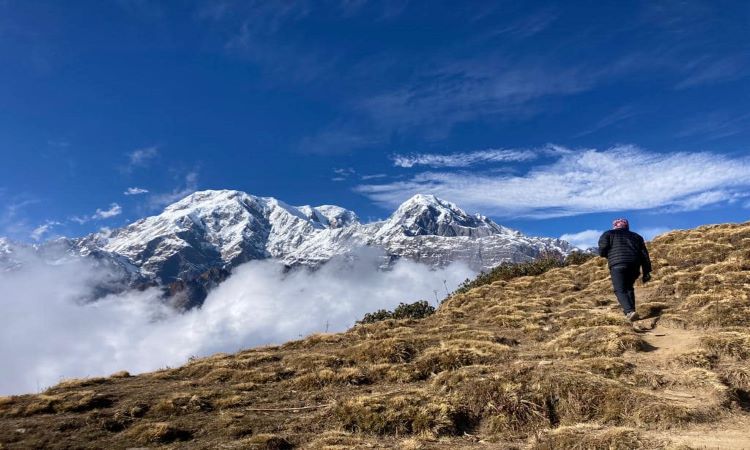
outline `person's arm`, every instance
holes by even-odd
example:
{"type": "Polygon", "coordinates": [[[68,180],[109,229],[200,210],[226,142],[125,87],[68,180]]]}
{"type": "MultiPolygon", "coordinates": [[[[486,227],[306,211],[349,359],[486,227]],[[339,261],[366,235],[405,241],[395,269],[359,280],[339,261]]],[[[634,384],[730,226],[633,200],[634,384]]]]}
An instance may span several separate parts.
{"type": "Polygon", "coordinates": [[[650,272],[651,274],[652,268],[650,258],[647,247],[644,240],[641,237],[641,264],[643,273],[645,278],[651,278],[650,277],[650,272]],[[648,277],[645,276],[649,275],[648,277]]]}
{"type": "Polygon", "coordinates": [[[604,232],[599,239],[598,244],[598,249],[600,257],[607,257],[610,249],[610,245],[609,234],[608,232],[604,232]]]}

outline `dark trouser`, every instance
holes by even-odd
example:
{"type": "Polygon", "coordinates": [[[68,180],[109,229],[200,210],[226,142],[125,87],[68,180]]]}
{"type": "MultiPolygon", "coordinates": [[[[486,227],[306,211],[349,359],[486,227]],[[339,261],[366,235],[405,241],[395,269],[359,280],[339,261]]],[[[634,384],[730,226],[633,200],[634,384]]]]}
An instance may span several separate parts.
{"type": "Polygon", "coordinates": [[[612,283],[616,297],[626,315],[635,310],[635,303],[634,282],[638,279],[640,271],[640,267],[635,265],[615,265],[610,267],[610,271],[612,283]]]}

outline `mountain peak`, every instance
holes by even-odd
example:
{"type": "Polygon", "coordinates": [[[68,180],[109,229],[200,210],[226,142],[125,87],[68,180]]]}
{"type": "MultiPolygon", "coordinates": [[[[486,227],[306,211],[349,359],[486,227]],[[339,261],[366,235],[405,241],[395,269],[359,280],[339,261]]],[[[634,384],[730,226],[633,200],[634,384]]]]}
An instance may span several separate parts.
{"type": "Polygon", "coordinates": [[[415,194],[400,205],[399,210],[403,207],[409,207],[418,205],[425,206],[437,206],[446,207],[452,209],[461,210],[456,205],[452,203],[439,198],[433,194],[415,194]]]}
{"type": "Polygon", "coordinates": [[[479,215],[470,215],[453,203],[441,199],[432,194],[416,194],[401,204],[386,222],[383,233],[388,234],[401,233],[407,236],[424,235],[455,236],[479,237],[502,233],[504,229],[486,217],[479,215]]]}
{"type": "Polygon", "coordinates": [[[418,193],[407,199],[405,203],[414,202],[432,203],[436,203],[441,202],[439,198],[433,194],[424,194],[418,193]]]}
{"type": "Polygon", "coordinates": [[[240,201],[244,198],[257,198],[241,191],[233,190],[201,190],[188,195],[174,203],[170,204],[165,208],[165,212],[170,211],[176,211],[203,206],[216,206],[227,202],[240,201]]]}
{"type": "Polygon", "coordinates": [[[310,220],[320,223],[329,228],[340,228],[354,224],[359,222],[359,217],[352,211],[336,205],[322,205],[314,207],[307,205],[296,207],[310,220]]]}
{"type": "Polygon", "coordinates": [[[418,214],[423,211],[430,210],[435,213],[448,215],[469,216],[462,210],[456,204],[443,200],[432,194],[416,194],[411,197],[399,205],[398,209],[392,214],[397,216],[418,214]]]}

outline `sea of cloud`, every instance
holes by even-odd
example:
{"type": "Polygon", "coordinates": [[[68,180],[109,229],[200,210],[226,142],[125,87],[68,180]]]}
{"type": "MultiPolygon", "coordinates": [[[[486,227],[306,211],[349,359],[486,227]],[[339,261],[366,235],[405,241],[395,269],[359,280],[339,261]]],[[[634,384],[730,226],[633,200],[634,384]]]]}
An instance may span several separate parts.
{"type": "Polygon", "coordinates": [[[121,370],[137,373],[182,364],[191,356],[203,356],[219,352],[232,352],[252,346],[278,343],[327,330],[332,332],[345,330],[366,313],[382,308],[391,309],[399,303],[425,299],[435,303],[435,290],[440,298],[474,273],[461,262],[436,271],[415,262],[401,260],[388,271],[378,270],[381,255],[373,249],[361,249],[354,258],[334,259],[317,271],[297,270],[285,273],[281,265],[272,261],[252,261],[236,268],[231,277],[210,293],[202,307],[181,313],[166,306],[157,289],[109,295],[93,302],[89,300],[97,285],[111,275],[84,259],[62,259],[54,263],[27,254],[19,268],[0,273],[0,395],[40,391],[66,378],[102,376],[121,370]]]}

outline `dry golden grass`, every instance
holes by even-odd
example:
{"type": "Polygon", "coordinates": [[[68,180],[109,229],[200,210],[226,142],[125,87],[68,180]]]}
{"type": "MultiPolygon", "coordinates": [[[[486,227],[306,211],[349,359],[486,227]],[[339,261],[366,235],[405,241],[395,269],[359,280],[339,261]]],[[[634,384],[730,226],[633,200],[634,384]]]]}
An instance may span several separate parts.
{"type": "Polygon", "coordinates": [[[0,397],[0,448],[122,448],[135,446],[189,448],[480,448],[490,442],[501,448],[659,449],[674,448],[669,438],[702,426],[721,426],[728,418],[747,417],[750,402],[750,223],[704,227],[664,234],[649,244],[655,267],[653,282],[637,288],[638,314],[662,318],[654,333],[667,329],[665,337],[636,333],[625,321],[611,291],[605,259],[598,258],[538,275],[492,282],[450,297],[434,315],[421,320],[391,320],[359,325],[343,333],[322,333],[281,345],[194,359],[181,367],[134,376],[122,371],[108,377],[64,381],[41,394],[0,397]]]}
{"type": "Polygon", "coordinates": [[[333,415],[347,431],[380,434],[407,435],[411,434],[440,436],[455,434],[461,431],[464,420],[464,413],[451,403],[436,396],[426,394],[420,390],[405,390],[390,394],[375,394],[358,396],[343,402],[333,409],[333,415]]]}
{"type": "Polygon", "coordinates": [[[633,334],[631,330],[623,329],[623,326],[601,325],[599,326],[577,328],[564,332],[549,342],[547,346],[558,352],[587,357],[596,356],[618,356],[627,351],[640,351],[646,348],[641,336],[633,334]]]}
{"type": "Polygon", "coordinates": [[[744,360],[750,357],[750,334],[737,331],[728,331],[724,332],[717,332],[702,339],[701,343],[704,348],[720,357],[732,358],[733,359],[744,360]]]}
{"type": "Polygon", "coordinates": [[[547,430],[536,439],[530,447],[534,450],[593,450],[597,449],[606,450],[635,450],[640,449],[647,450],[665,449],[667,444],[664,440],[649,438],[637,430],[630,428],[617,427],[605,428],[595,425],[575,425],[562,427],[552,430],[547,430]]]}
{"type": "Polygon", "coordinates": [[[150,423],[142,423],[135,426],[126,432],[126,435],[135,441],[142,444],[154,444],[171,443],[175,441],[185,441],[191,439],[193,433],[175,424],[164,422],[152,422],[150,423]]]}

